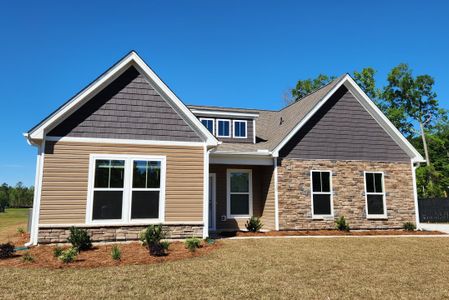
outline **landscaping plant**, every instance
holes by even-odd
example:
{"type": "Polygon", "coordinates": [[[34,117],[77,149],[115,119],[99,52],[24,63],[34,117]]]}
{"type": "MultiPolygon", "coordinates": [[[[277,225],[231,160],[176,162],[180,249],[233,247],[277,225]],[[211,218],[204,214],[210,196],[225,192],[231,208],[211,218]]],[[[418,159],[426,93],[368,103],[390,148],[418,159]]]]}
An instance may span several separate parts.
{"type": "Polygon", "coordinates": [[[92,248],[92,244],[91,239],[87,231],[87,230],[79,228],[72,226],[70,229],[70,234],[68,238],[68,242],[72,244],[73,247],[77,249],[77,251],[81,251],[88,250],[92,248]]]}
{"type": "Polygon", "coordinates": [[[7,258],[12,257],[15,251],[15,247],[14,244],[7,242],[9,243],[0,244],[0,259],[4,259],[7,258]]]}
{"type": "Polygon", "coordinates": [[[414,231],[416,228],[415,224],[411,222],[405,222],[403,225],[403,229],[406,231],[414,231]]]}
{"type": "Polygon", "coordinates": [[[61,256],[63,249],[61,247],[57,246],[53,249],[53,256],[57,258],[60,256],[61,256]]]}
{"type": "Polygon", "coordinates": [[[199,248],[201,244],[201,240],[197,238],[193,237],[185,240],[185,247],[191,252],[195,252],[197,248],[199,248]]]}
{"type": "Polygon", "coordinates": [[[32,255],[28,252],[27,252],[22,256],[22,260],[25,262],[34,262],[34,259],[32,255]]]}
{"type": "Polygon", "coordinates": [[[116,245],[115,245],[112,247],[111,254],[112,259],[117,261],[121,259],[121,252],[120,248],[116,245]]]}
{"type": "Polygon", "coordinates": [[[74,246],[63,251],[62,252],[60,256],[58,258],[64,263],[70,263],[74,261],[75,260],[78,253],[77,247],[76,249],[74,246]]]}
{"type": "Polygon", "coordinates": [[[246,229],[251,232],[256,232],[261,231],[259,230],[263,227],[263,223],[260,220],[260,218],[252,216],[246,223],[246,229]]]}
{"type": "Polygon", "coordinates": [[[166,248],[164,247],[167,247],[161,240],[165,238],[166,234],[161,224],[157,224],[159,225],[152,225],[148,226],[144,233],[143,232],[144,243],[148,249],[150,254],[150,255],[157,256],[162,256],[166,255],[166,248]]]}
{"type": "Polygon", "coordinates": [[[23,227],[18,227],[17,229],[17,233],[22,234],[26,233],[25,232],[25,229],[24,231],[23,227]]]}
{"type": "Polygon", "coordinates": [[[349,232],[350,231],[350,227],[346,220],[344,216],[341,216],[335,221],[336,225],[336,229],[340,230],[341,231],[345,231],[349,232]]]}

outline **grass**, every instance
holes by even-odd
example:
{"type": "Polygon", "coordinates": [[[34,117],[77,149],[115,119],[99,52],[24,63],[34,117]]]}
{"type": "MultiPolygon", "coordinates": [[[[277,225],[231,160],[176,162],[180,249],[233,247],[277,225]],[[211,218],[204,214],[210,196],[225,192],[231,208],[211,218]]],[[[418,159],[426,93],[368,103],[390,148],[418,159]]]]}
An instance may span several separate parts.
{"type": "Polygon", "coordinates": [[[17,237],[17,228],[22,227],[26,232],[28,213],[28,208],[8,208],[4,213],[0,213],[0,243],[5,242],[16,237],[17,237]]]}
{"type": "Polygon", "coordinates": [[[8,268],[0,268],[0,288],[3,298],[65,298],[72,299],[95,298],[190,298],[285,298],[330,299],[344,298],[383,299],[444,299],[449,297],[449,238],[411,238],[404,238],[267,239],[251,240],[226,240],[221,248],[207,256],[159,264],[135,266],[122,266],[92,269],[73,269],[55,270],[8,268]]]}

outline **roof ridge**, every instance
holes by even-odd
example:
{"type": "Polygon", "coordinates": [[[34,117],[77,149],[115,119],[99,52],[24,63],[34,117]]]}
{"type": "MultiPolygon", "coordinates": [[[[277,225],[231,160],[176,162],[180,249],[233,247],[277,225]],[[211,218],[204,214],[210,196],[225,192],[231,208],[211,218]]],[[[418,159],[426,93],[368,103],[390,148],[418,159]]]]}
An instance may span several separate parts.
{"type": "Polygon", "coordinates": [[[346,76],[349,73],[345,73],[345,74],[339,76],[334,79],[326,84],[312,91],[306,95],[288,105],[278,111],[281,111],[290,107],[299,102],[305,98],[323,89],[331,84],[335,82],[339,82],[342,78],[346,76]]]}
{"type": "Polygon", "coordinates": [[[228,109],[233,110],[231,109],[243,110],[262,111],[277,112],[278,110],[263,109],[255,108],[249,108],[235,107],[231,107],[212,105],[205,105],[187,104],[189,105],[185,105],[190,109],[192,107],[198,107],[213,108],[228,109]]]}

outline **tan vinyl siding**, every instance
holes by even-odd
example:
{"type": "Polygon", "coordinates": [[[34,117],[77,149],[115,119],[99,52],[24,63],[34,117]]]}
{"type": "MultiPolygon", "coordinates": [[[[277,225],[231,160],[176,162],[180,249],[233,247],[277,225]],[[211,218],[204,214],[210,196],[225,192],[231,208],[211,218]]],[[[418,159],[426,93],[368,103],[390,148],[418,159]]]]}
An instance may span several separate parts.
{"type": "Polygon", "coordinates": [[[248,219],[246,218],[228,219],[224,223],[221,219],[222,215],[226,216],[227,206],[227,169],[252,169],[253,193],[253,212],[254,216],[260,217],[264,225],[262,229],[269,230],[275,230],[274,177],[273,166],[257,166],[235,165],[226,165],[214,164],[210,166],[209,173],[216,173],[216,224],[217,230],[230,229],[234,230],[241,229],[245,229],[245,225],[248,219]]]}
{"type": "Polygon", "coordinates": [[[61,142],[47,142],[44,160],[40,214],[40,224],[85,224],[88,187],[89,158],[90,154],[118,154],[141,155],[159,155],[166,156],[167,169],[166,174],[165,222],[198,222],[203,220],[202,212],[203,204],[204,149],[202,147],[139,145],[61,142]]]}

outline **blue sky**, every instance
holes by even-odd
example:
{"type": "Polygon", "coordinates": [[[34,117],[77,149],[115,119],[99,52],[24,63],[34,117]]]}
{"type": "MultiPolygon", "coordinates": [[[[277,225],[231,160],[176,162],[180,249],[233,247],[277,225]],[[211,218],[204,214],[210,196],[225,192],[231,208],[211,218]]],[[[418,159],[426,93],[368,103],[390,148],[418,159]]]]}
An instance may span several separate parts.
{"type": "Polygon", "coordinates": [[[382,84],[389,69],[401,62],[409,63],[417,74],[428,73],[436,79],[436,91],[443,107],[449,108],[449,5],[447,1],[333,1],[165,1],[129,1],[55,1],[51,2],[41,1],[5,1],[0,4],[0,88],[2,145],[0,159],[0,182],[33,184],[36,149],[27,145],[22,134],[89,83],[130,50],[135,49],[185,103],[277,109],[283,106],[283,94],[299,80],[322,73],[338,75],[371,66],[378,70],[377,79],[382,84]]]}

